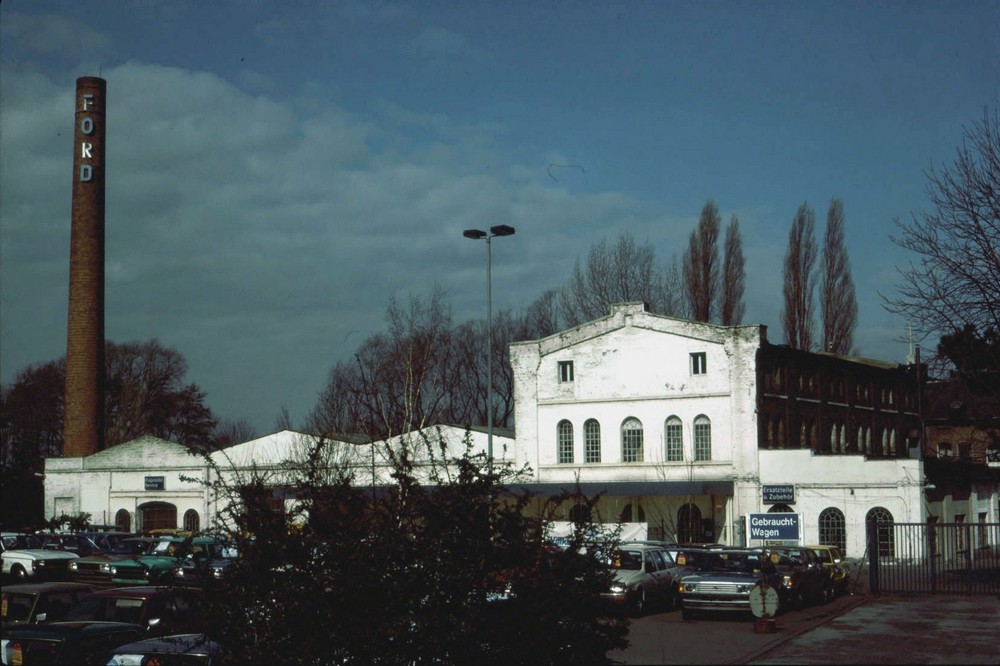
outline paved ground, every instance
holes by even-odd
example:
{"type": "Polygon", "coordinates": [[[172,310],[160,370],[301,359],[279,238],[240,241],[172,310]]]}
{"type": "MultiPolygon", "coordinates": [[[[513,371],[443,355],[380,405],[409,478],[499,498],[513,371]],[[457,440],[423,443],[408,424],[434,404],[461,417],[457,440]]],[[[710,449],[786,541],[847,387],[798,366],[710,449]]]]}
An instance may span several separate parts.
{"type": "Polygon", "coordinates": [[[738,663],[753,664],[1000,664],[1000,598],[987,596],[943,596],[893,597],[871,596],[841,615],[796,635],[783,638],[744,656],[738,663]]]}

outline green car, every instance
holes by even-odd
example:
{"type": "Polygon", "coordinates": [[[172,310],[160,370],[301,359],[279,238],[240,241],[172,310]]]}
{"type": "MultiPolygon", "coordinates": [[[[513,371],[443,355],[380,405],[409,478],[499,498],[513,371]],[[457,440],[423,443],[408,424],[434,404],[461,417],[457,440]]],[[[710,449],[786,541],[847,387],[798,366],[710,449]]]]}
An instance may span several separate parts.
{"type": "Polygon", "coordinates": [[[166,537],[161,539],[148,554],[133,561],[122,561],[111,563],[110,570],[113,583],[117,585],[154,585],[168,582],[172,576],[174,567],[179,565],[190,553],[194,559],[210,556],[210,547],[220,541],[214,537],[166,537]]]}

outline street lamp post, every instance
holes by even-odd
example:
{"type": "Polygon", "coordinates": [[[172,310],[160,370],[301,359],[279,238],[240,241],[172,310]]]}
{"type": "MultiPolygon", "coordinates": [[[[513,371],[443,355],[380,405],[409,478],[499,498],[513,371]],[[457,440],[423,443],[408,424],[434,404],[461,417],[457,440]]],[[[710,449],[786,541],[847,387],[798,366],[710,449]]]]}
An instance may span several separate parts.
{"type": "Polygon", "coordinates": [[[492,408],[493,398],[492,375],[492,323],[491,284],[491,238],[514,235],[515,229],[508,225],[496,225],[491,227],[488,232],[477,229],[468,229],[463,232],[464,237],[476,240],[485,239],[487,246],[487,332],[488,336],[487,347],[487,436],[488,440],[487,451],[487,472],[492,475],[493,467],[493,419],[492,408]]]}

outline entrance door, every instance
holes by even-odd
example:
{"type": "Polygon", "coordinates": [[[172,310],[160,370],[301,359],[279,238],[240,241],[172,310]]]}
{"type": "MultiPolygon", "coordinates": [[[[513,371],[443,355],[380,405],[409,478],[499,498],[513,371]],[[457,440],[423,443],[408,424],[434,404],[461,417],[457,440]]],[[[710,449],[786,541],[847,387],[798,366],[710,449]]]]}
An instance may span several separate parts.
{"type": "Polygon", "coordinates": [[[178,529],[177,516],[177,509],[175,505],[165,502],[150,502],[139,506],[140,516],[140,528],[146,532],[157,529],[178,529]]]}

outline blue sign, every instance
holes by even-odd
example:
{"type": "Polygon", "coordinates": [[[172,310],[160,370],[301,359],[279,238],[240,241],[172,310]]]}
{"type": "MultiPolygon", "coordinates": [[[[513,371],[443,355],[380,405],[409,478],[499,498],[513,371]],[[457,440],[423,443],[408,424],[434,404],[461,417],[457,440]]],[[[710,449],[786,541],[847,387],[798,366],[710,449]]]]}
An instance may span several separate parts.
{"type": "Polygon", "coordinates": [[[146,476],[144,479],[144,486],[145,490],[165,490],[165,476],[146,476]]]}
{"type": "Polygon", "coordinates": [[[752,513],[748,515],[749,531],[749,540],[770,540],[797,541],[801,539],[800,515],[796,513],[752,513]]]}
{"type": "Polygon", "coordinates": [[[789,484],[785,485],[762,485],[763,503],[768,504],[784,503],[785,504],[793,504],[795,500],[794,485],[789,484]]]}

